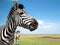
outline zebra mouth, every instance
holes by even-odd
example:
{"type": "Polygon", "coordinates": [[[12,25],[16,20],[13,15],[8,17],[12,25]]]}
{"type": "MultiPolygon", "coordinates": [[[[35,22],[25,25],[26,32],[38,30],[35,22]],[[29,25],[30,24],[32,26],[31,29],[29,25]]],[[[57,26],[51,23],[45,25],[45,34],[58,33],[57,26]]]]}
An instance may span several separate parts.
{"type": "Polygon", "coordinates": [[[37,22],[30,24],[30,25],[29,29],[30,27],[30,31],[35,31],[33,30],[37,29],[38,25],[38,23],[37,22]]]}

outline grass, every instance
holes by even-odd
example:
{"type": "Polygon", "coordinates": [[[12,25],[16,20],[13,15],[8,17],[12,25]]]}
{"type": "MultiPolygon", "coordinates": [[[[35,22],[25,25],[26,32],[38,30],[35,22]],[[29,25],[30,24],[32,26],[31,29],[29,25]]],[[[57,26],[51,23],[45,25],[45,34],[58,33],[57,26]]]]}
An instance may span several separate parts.
{"type": "Polygon", "coordinates": [[[18,45],[60,45],[60,35],[58,34],[51,35],[47,34],[48,35],[43,34],[45,35],[41,34],[37,34],[39,35],[21,35],[21,36],[18,42],[18,45]]]}

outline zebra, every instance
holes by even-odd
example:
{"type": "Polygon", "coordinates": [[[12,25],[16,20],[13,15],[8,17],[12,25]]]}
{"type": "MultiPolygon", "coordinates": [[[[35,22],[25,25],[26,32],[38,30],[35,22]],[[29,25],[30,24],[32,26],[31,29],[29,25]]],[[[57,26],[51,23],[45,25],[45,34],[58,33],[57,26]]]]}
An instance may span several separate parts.
{"type": "Polygon", "coordinates": [[[20,35],[20,31],[16,31],[14,35],[14,44],[13,42],[14,45],[18,44],[18,42],[20,35]]]}
{"type": "Polygon", "coordinates": [[[4,26],[2,27],[0,27],[0,45],[12,45],[13,40],[14,38],[14,34],[16,30],[17,26],[19,26],[30,30],[31,31],[35,31],[33,30],[37,29],[38,25],[38,23],[34,18],[30,16],[25,12],[23,4],[19,3],[17,3],[17,0],[14,5],[12,7],[8,15],[7,20],[4,26]]]}

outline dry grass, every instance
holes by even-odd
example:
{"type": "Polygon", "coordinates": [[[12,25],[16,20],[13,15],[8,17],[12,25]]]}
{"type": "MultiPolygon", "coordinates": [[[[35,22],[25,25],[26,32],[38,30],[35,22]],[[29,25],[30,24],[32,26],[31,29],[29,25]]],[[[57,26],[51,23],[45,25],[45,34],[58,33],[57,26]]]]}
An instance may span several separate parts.
{"type": "Polygon", "coordinates": [[[60,35],[58,34],[53,35],[55,34],[50,35],[48,34],[49,35],[43,34],[45,35],[41,34],[37,34],[39,35],[21,35],[19,42],[18,40],[18,45],[60,45],[60,35]]]}

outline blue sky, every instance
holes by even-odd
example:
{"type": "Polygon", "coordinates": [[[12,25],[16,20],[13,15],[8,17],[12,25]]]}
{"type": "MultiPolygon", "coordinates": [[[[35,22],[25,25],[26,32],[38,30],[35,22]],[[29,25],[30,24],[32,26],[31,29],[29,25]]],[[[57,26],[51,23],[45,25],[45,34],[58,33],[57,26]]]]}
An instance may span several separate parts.
{"type": "MultiPolygon", "coordinates": [[[[35,31],[31,32],[28,30],[20,27],[16,27],[18,28],[16,29],[21,31],[21,34],[60,34],[60,0],[18,0],[18,2],[23,4],[25,7],[26,13],[27,11],[29,15],[33,17],[38,21],[39,25],[37,29],[35,31]]],[[[3,0],[0,0],[0,25],[4,25],[7,19],[8,14],[10,9],[13,5],[13,0],[5,0],[7,1],[3,0]]]]}

